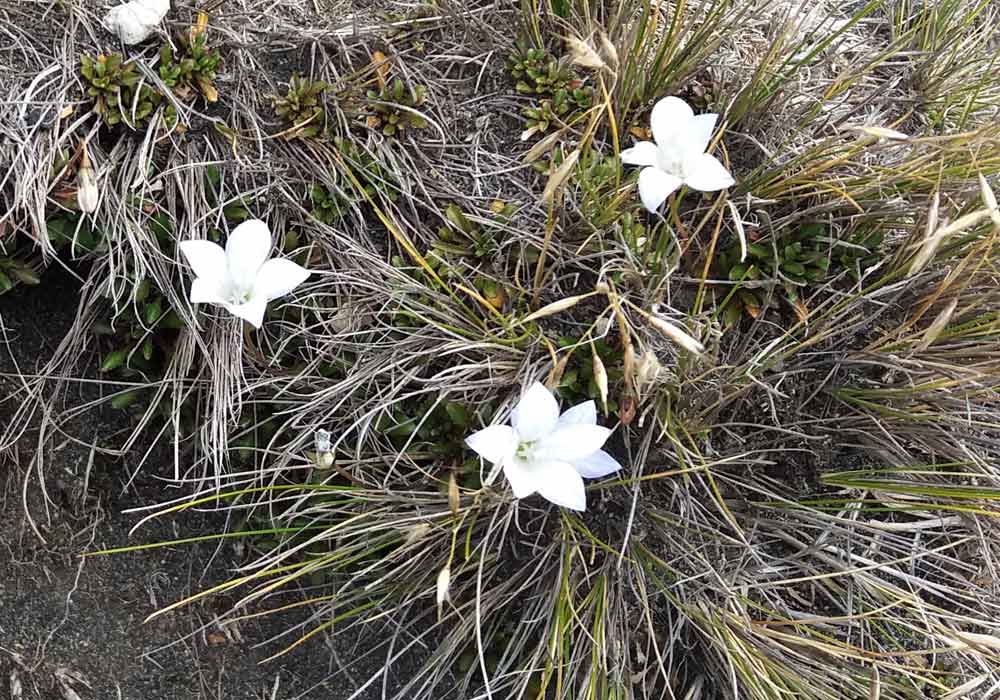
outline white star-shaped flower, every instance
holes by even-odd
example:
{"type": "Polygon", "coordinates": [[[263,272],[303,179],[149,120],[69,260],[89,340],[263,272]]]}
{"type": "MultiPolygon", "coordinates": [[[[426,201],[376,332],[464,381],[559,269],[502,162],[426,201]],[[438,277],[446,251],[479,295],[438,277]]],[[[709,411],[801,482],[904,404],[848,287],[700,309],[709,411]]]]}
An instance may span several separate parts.
{"type": "Polygon", "coordinates": [[[534,382],[511,414],[511,425],[493,425],[466,437],[466,444],[490,463],[501,466],[517,498],[524,498],[537,492],[552,503],[580,511],[587,509],[583,478],[603,477],[621,469],[621,465],[608,453],[601,449],[612,430],[598,425],[595,401],[587,401],[571,408],[560,415],[557,400],[543,384],[534,382]]]}
{"type": "Polygon", "coordinates": [[[152,34],[168,12],[170,8],[170,0],[132,0],[124,4],[113,7],[106,13],[103,22],[109,31],[115,32],[124,43],[130,45],[142,42],[152,34]]]}
{"type": "Polygon", "coordinates": [[[209,303],[219,305],[238,317],[246,320],[256,327],[261,327],[268,302],[288,294],[307,279],[311,273],[292,261],[284,259],[268,259],[272,244],[271,233],[267,225],[261,220],[247,220],[236,227],[229,236],[224,249],[213,242],[202,240],[181,241],[178,245],[197,277],[192,283],[190,298],[191,303],[209,303]]]}
{"type": "Polygon", "coordinates": [[[710,142],[718,118],[717,114],[694,115],[692,108],[680,98],[670,96],[662,99],[654,106],[651,116],[651,128],[655,142],[642,141],[620,153],[624,164],[642,166],[638,184],[640,196],[645,207],[651,212],[656,212],[669,195],[683,185],[702,191],[718,191],[734,185],[734,179],[717,158],[705,152],[710,142]]]}

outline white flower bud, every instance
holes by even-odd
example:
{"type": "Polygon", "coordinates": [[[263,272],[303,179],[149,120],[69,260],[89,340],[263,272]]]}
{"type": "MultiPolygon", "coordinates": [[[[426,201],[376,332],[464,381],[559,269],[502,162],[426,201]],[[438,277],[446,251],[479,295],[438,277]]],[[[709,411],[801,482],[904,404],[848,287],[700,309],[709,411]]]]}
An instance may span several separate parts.
{"type": "Polygon", "coordinates": [[[99,194],[95,170],[87,162],[78,169],[77,176],[77,203],[80,210],[85,213],[92,213],[97,209],[99,198],[99,194]]]}
{"type": "Polygon", "coordinates": [[[450,578],[451,574],[450,570],[450,566],[446,565],[438,574],[436,586],[436,599],[438,610],[438,615],[440,619],[444,603],[450,599],[449,596],[450,578]]]}

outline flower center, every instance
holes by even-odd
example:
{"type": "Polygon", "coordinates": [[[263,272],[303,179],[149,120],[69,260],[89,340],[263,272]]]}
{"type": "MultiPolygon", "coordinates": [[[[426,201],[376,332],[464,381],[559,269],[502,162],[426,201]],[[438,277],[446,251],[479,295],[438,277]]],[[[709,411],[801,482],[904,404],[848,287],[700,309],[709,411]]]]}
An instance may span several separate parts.
{"type": "Polygon", "coordinates": [[[684,161],[683,154],[679,149],[659,147],[657,151],[657,165],[660,170],[684,179],[684,161]]]}
{"type": "Polygon", "coordinates": [[[538,440],[534,441],[525,441],[519,443],[515,452],[515,458],[524,462],[531,462],[535,461],[534,458],[535,448],[538,440]]]}
{"type": "Polygon", "coordinates": [[[252,296],[252,289],[248,288],[242,288],[238,285],[230,283],[226,292],[225,296],[228,302],[235,305],[244,304],[250,301],[252,296]]]}

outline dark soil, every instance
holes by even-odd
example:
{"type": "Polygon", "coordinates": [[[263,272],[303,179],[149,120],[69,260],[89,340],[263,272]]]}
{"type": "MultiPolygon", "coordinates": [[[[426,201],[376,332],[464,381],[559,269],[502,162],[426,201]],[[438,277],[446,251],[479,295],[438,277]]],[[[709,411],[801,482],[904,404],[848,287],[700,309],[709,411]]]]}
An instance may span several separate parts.
{"type": "MultiPolygon", "coordinates": [[[[351,659],[350,652],[336,653],[320,635],[275,662],[257,663],[282,648],[281,642],[261,644],[300,620],[293,616],[270,615],[223,628],[214,621],[225,603],[215,596],[144,623],[145,617],[162,607],[222,581],[241,563],[242,551],[231,543],[173,546],[123,554],[81,557],[84,553],[112,547],[158,542],[222,531],[225,524],[210,514],[186,515],[175,520],[157,520],[128,536],[141,515],[122,511],[163,501],[178,494],[162,479],[170,470],[170,459],[149,459],[128,484],[137,464],[91,453],[90,444],[113,446],[112,436],[128,428],[131,418],[124,412],[109,409],[88,411],[85,420],[73,420],[43,444],[45,488],[40,487],[34,456],[39,442],[38,419],[16,445],[0,453],[0,639],[0,698],[75,700],[68,687],[83,700],[113,698],[152,700],[179,698],[347,698],[356,688],[332,659],[351,659]]],[[[53,265],[38,288],[22,287],[0,297],[0,325],[8,342],[0,347],[0,426],[8,425],[14,410],[24,399],[16,371],[28,376],[46,361],[72,322],[78,292],[73,276],[53,265]]],[[[50,407],[53,416],[68,408],[67,403],[95,399],[96,388],[67,391],[69,397],[50,407]]],[[[374,668],[350,668],[351,677],[364,681],[379,667],[377,656],[366,663],[374,668]]],[[[379,681],[362,698],[382,693],[379,681]]]]}

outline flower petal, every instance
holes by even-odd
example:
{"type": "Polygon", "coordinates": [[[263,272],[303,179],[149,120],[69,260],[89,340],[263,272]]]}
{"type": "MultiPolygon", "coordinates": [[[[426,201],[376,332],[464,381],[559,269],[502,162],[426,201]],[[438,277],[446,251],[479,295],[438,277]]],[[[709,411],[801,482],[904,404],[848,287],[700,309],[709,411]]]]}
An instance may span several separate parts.
{"type": "Polygon", "coordinates": [[[622,162],[627,165],[648,166],[656,166],[658,162],[658,148],[653,142],[645,141],[640,141],[630,148],[621,151],[620,156],[622,162]]]}
{"type": "Polygon", "coordinates": [[[551,433],[557,424],[559,417],[559,411],[558,404],[554,396],[545,386],[538,382],[534,382],[529,388],[511,414],[511,423],[516,431],[520,441],[533,441],[551,433]]]}
{"type": "Polygon", "coordinates": [[[660,147],[676,144],[681,144],[688,133],[690,120],[694,117],[693,109],[680,98],[671,96],[662,99],[656,103],[651,114],[651,127],[655,141],[660,147]]]}
{"type": "Polygon", "coordinates": [[[707,113],[694,116],[689,123],[688,132],[686,137],[684,146],[687,152],[700,154],[706,151],[713,135],[718,118],[718,114],[707,113]]]}
{"type": "Polygon", "coordinates": [[[216,281],[205,277],[198,277],[193,280],[190,293],[190,299],[191,303],[203,303],[222,304],[226,303],[224,298],[222,285],[216,281]]]}
{"type": "Polygon", "coordinates": [[[191,267],[196,277],[221,283],[227,275],[227,260],[225,252],[221,246],[206,240],[187,240],[179,242],[179,248],[191,267]]]}
{"type": "Polygon", "coordinates": [[[288,294],[307,279],[312,273],[294,262],[286,259],[272,259],[266,261],[260,267],[254,282],[253,294],[262,296],[270,301],[288,294]]]}
{"type": "Polygon", "coordinates": [[[533,467],[536,489],[539,494],[554,504],[580,511],[584,511],[586,507],[586,495],[582,477],[570,463],[559,461],[554,461],[537,465],[533,467]]]}
{"type": "Polygon", "coordinates": [[[590,455],[600,449],[611,434],[611,430],[605,427],[591,424],[559,425],[553,432],[541,438],[534,452],[539,461],[558,460],[571,462],[590,455]]]}
{"type": "Polygon", "coordinates": [[[266,222],[252,219],[243,222],[231,232],[226,243],[226,252],[229,274],[236,287],[242,290],[251,290],[259,270],[268,258],[272,243],[271,234],[266,222]]]}
{"type": "Polygon", "coordinates": [[[226,303],[222,304],[228,311],[234,315],[247,321],[256,328],[260,328],[262,324],[267,304],[267,300],[262,297],[251,297],[250,301],[240,304],[232,304],[226,303]]]}
{"type": "Polygon", "coordinates": [[[668,196],[683,184],[681,179],[653,167],[649,167],[642,170],[639,177],[638,185],[640,197],[647,210],[655,214],[668,196]]]}
{"type": "Polygon", "coordinates": [[[527,465],[517,460],[510,459],[503,462],[503,471],[509,483],[516,498],[525,498],[536,492],[536,471],[531,465],[527,465]]]}
{"type": "Polygon", "coordinates": [[[497,464],[513,456],[518,444],[517,434],[512,427],[505,425],[492,425],[469,436],[465,440],[466,445],[487,461],[493,464],[497,464]]]}
{"type": "Polygon", "coordinates": [[[601,449],[596,452],[581,459],[574,460],[573,465],[580,475],[587,478],[599,478],[615,472],[622,468],[620,463],[609,454],[601,449]]]}
{"type": "Polygon", "coordinates": [[[726,189],[735,183],[734,179],[717,158],[709,154],[703,153],[685,159],[684,169],[685,177],[683,183],[694,189],[708,192],[726,189]]]}
{"type": "Polygon", "coordinates": [[[125,44],[135,44],[144,40],[155,30],[156,26],[163,18],[169,9],[169,0],[133,0],[125,4],[117,6],[108,11],[103,21],[106,27],[110,30],[117,33],[125,44]]]}
{"type": "Polygon", "coordinates": [[[575,405],[561,414],[558,423],[559,426],[576,424],[596,425],[597,417],[596,403],[592,400],[575,405]]]}

